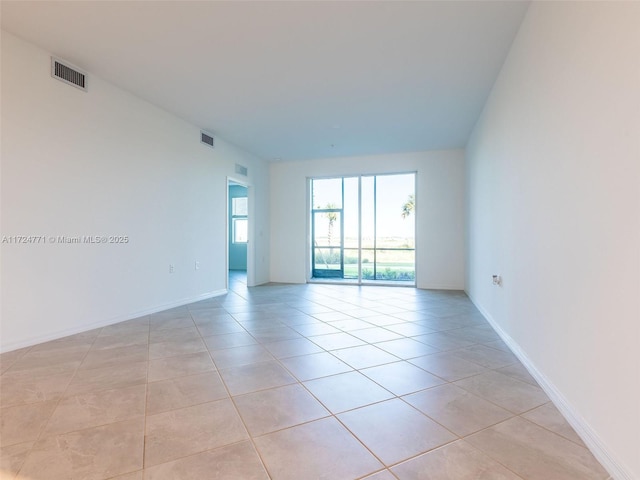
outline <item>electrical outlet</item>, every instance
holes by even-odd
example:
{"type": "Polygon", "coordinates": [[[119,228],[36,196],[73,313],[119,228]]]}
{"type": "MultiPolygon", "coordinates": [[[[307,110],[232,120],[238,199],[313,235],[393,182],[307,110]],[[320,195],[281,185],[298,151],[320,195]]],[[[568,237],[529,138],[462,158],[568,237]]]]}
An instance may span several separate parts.
{"type": "Polygon", "coordinates": [[[501,286],[502,284],[502,277],[499,275],[493,275],[492,278],[493,285],[501,286]]]}
{"type": "Polygon", "coordinates": [[[199,270],[200,269],[200,265],[199,261],[195,261],[195,265],[194,266],[195,270],[199,270]]]}
{"type": "Polygon", "coordinates": [[[169,266],[169,272],[170,274],[174,273],[174,266],[175,265],[171,264],[169,266]]]}

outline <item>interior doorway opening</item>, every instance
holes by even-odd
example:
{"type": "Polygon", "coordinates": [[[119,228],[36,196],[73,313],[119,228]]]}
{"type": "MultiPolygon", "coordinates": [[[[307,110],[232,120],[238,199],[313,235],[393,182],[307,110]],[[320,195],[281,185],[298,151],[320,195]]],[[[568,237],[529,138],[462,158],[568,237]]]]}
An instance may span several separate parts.
{"type": "Polygon", "coordinates": [[[228,180],[228,217],[227,260],[228,271],[227,276],[227,287],[235,289],[242,285],[247,286],[248,257],[249,233],[249,190],[247,186],[232,180],[228,180]]]}

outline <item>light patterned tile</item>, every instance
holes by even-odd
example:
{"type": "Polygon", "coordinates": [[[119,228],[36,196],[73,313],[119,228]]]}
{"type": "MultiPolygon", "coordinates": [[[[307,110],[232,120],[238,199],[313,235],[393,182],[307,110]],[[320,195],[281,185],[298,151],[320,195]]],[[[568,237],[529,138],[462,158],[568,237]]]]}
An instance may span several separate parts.
{"type": "Polygon", "coordinates": [[[298,384],[294,384],[235,397],[234,401],[250,433],[254,436],[258,436],[278,430],[331,415],[306,389],[298,384]]]}
{"type": "Polygon", "coordinates": [[[361,373],[367,376],[386,389],[399,396],[436,386],[445,382],[443,380],[416,366],[406,361],[401,361],[361,370],[361,373]]]}
{"type": "Polygon", "coordinates": [[[219,448],[151,467],[145,470],[145,480],[200,480],[204,479],[211,480],[229,480],[233,479],[252,480],[268,480],[269,478],[255,450],[249,441],[239,443],[219,448]]]}
{"type": "Polygon", "coordinates": [[[0,478],[10,480],[14,478],[22,467],[34,443],[33,441],[29,442],[2,447],[0,447],[0,478]]]}
{"type": "Polygon", "coordinates": [[[143,417],[145,413],[145,395],[146,389],[145,385],[136,385],[136,386],[79,395],[64,398],[59,402],[44,431],[42,436],[51,436],[125,420],[137,417],[143,417]]]}
{"type": "Polygon", "coordinates": [[[146,361],[136,363],[84,370],[78,370],[69,385],[64,396],[71,396],[100,391],[127,387],[146,383],[148,365],[146,361]]]}
{"type": "Polygon", "coordinates": [[[397,477],[394,475],[388,470],[383,470],[374,474],[363,478],[362,480],[397,480],[397,477]]]}
{"type": "Polygon", "coordinates": [[[506,352],[482,345],[475,345],[470,347],[465,348],[454,351],[453,354],[465,360],[470,361],[487,368],[494,369],[517,363],[518,359],[512,353],[506,352]]]}
{"type": "Polygon", "coordinates": [[[545,393],[539,388],[493,371],[455,382],[456,385],[514,413],[519,414],[527,411],[548,402],[549,400],[545,393]]]}
{"type": "Polygon", "coordinates": [[[275,360],[269,351],[261,345],[247,345],[219,350],[211,351],[211,355],[218,369],[221,369],[246,365],[270,361],[275,360]]]}
{"type": "Polygon", "coordinates": [[[274,361],[240,366],[220,370],[220,373],[229,390],[232,395],[239,395],[265,389],[296,383],[295,378],[288,373],[280,364],[274,361]]]}
{"type": "Polygon", "coordinates": [[[442,353],[423,356],[410,359],[409,362],[448,381],[454,381],[486,372],[487,369],[475,363],[464,360],[450,353],[442,353]]]}
{"type": "Polygon", "coordinates": [[[194,338],[187,340],[182,340],[168,341],[150,344],[149,347],[149,359],[154,360],[160,358],[175,356],[206,351],[206,347],[201,338],[194,338]]]}
{"type": "Polygon", "coordinates": [[[125,364],[129,364],[139,362],[146,362],[148,359],[148,344],[142,344],[123,347],[117,347],[105,349],[90,350],[87,354],[79,368],[82,370],[98,368],[103,368],[125,364]]]}
{"type": "Polygon", "coordinates": [[[201,353],[190,354],[153,360],[149,362],[148,382],[153,382],[181,376],[212,371],[216,370],[212,360],[208,352],[199,352],[201,353]]]}
{"type": "Polygon", "coordinates": [[[352,479],[361,477],[381,469],[381,463],[370,453],[334,418],[326,418],[259,437],[255,439],[256,446],[273,480],[295,480],[316,478],[337,479],[352,479]]]}
{"type": "Polygon", "coordinates": [[[246,332],[241,332],[208,336],[203,338],[207,347],[211,351],[220,350],[230,348],[258,344],[257,340],[245,331],[246,332]]]}
{"type": "Polygon", "coordinates": [[[0,406],[6,407],[57,399],[61,397],[74,374],[74,370],[70,370],[64,373],[38,376],[25,374],[24,372],[14,374],[8,373],[0,377],[0,406]]]}
{"type": "Polygon", "coordinates": [[[29,351],[30,347],[26,347],[28,348],[24,348],[3,353],[0,354],[0,374],[4,373],[7,370],[20,358],[29,351]]]}
{"type": "Polygon", "coordinates": [[[222,399],[229,396],[217,372],[209,372],[189,376],[177,377],[157,382],[149,383],[147,387],[147,414],[150,415],[166,411],[222,399]]]}
{"type": "Polygon", "coordinates": [[[176,341],[191,340],[200,337],[200,333],[194,325],[190,327],[164,330],[165,329],[156,330],[152,330],[149,335],[149,343],[159,343],[169,341],[176,341]]]}
{"type": "Polygon", "coordinates": [[[456,439],[454,435],[416,410],[399,399],[393,399],[347,412],[338,415],[339,420],[379,458],[388,466],[410,458],[456,439]]]}
{"type": "Polygon", "coordinates": [[[66,480],[71,479],[98,480],[140,470],[143,462],[143,444],[144,419],[140,418],[55,436],[46,437],[38,440],[19,474],[26,479],[66,480]]]}
{"type": "Polygon", "coordinates": [[[556,433],[581,446],[586,447],[584,443],[558,410],[551,402],[548,403],[526,413],[521,416],[526,419],[556,433]]]}
{"type": "Polygon", "coordinates": [[[237,413],[230,400],[226,399],[148,416],[146,424],[145,457],[145,468],[218,447],[235,443],[247,438],[247,434],[237,413]]]}
{"type": "Polygon", "coordinates": [[[438,349],[409,338],[400,339],[376,343],[375,346],[402,359],[409,359],[438,352],[438,349]]]}
{"type": "Polygon", "coordinates": [[[21,467],[20,478],[101,480],[300,479],[314,478],[341,479],[535,480],[602,479],[606,475],[538,386],[462,292],[336,285],[267,285],[251,288],[233,272],[226,295],[0,355],[1,476],[13,480],[21,467]],[[326,323],[311,316],[316,314],[331,322],[326,323]],[[146,408],[146,425],[140,421],[146,408]]]}
{"type": "Polygon", "coordinates": [[[24,405],[2,408],[0,410],[0,447],[4,448],[11,445],[32,441],[37,439],[48,421],[56,406],[57,402],[53,400],[24,405]]]}
{"type": "Polygon", "coordinates": [[[510,418],[513,414],[454,385],[447,384],[406,396],[403,399],[451,431],[462,437],[510,418]]]}
{"type": "Polygon", "coordinates": [[[349,334],[343,332],[341,333],[334,333],[309,337],[309,339],[321,347],[326,350],[332,350],[351,347],[366,344],[363,341],[349,334]]]}
{"type": "Polygon", "coordinates": [[[349,372],[341,374],[317,379],[305,382],[304,384],[311,392],[318,399],[331,411],[335,413],[344,411],[381,401],[393,398],[393,394],[358,372],[349,372]]]}
{"type": "Polygon", "coordinates": [[[512,419],[467,437],[467,441],[517,474],[528,480],[573,480],[577,479],[586,480],[604,480],[609,476],[588,450],[560,436],[519,417],[512,419]]]}
{"type": "Polygon", "coordinates": [[[323,352],[323,350],[312,342],[305,338],[298,338],[294,339],[284,340],[264,344],[264,346],[275,358],[280,359],[323,352]]]}
{"type": "Polygon", "coordinates": [[[503,374],[510,376],[518,380],[528,383],[537,387],[539,386],[538,384],[523,365],[518,363],[512,365],[495,370],[503,374]]]}
{"type": "Polygon", "coordinates": [[[350,371],[351,367],[328,352],[313,354],[281,359],[282,364],[300,380],[304,381],[350,371]]]}
{"type": "Polygon", "coordinates": [[[99,336],[91,346],[91,350],[100,350],[118,348],[137,346],[147,346],[149,342],[149,333],[142,331],[144,332],[134,333],[119,334],[107,336],[99,336]]]}
{"type": "Polygon", "coordinates": [[[391,468],[399,480],[475,480],[479,479],[494,480],[522,480],[521,478],[464,441],[457,441],[419,456],[391,468]]]}

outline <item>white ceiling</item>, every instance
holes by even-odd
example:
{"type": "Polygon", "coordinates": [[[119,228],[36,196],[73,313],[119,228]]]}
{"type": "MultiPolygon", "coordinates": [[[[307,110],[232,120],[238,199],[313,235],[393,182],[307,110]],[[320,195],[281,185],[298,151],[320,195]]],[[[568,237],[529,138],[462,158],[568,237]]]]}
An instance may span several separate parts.
{"type": "Polygon", "coordinates": [[[2,28],[44,48],[48,51],[264,158],[282,160],[427,150],[464,147],[529,4],[515,1],[374,2],[364,1],[345,2],[307,1],[289,2],[91,1],[1,1],[2,28]]]}

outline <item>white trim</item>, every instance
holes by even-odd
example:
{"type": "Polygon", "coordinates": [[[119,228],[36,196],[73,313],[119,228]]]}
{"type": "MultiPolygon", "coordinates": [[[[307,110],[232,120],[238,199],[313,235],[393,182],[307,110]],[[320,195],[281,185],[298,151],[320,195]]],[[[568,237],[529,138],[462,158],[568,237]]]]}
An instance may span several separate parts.
{"type": "Polygon", "coordinates": [[[630,471],[608,448],[605,443],[588,423],[573,407],[557,387],[544,376],[535,366],[524,351],[499,325],[493,317],[466,291],[468,297],[518,359],[537,382],[585,444],[614,480],[635,480],[630,471]]]}
{"type": "Polygon", "coordinates": [[[22,348],[36,345],[40,343],[53,340],[107,326],[117,323],[137,318],[169,309],[207,299],[223,295],[227,293],[227,289],[222,289],[182,299],[176,301],[121,315],[107,319],[77,327],[58,331],[45,335],[31,337],[28,339],[3,345],[0,348],[0,352],[4,353],[22,348]]]}

